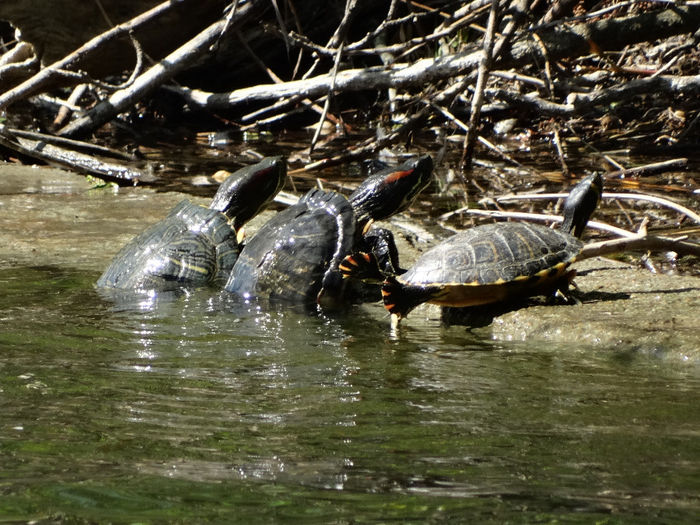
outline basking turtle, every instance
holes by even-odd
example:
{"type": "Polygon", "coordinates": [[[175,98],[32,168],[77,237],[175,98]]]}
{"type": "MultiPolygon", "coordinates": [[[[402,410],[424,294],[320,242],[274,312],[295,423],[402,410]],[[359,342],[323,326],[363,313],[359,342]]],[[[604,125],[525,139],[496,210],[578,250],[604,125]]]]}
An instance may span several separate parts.
{"type": "Polygon", "coordinates": [[[480,305],[545,294],[567,289],[576,271],[568,269],[582,249],[583,243],[572,232],[580,236],[602,193],[603,179],[598,173],[584,179],[572,190],[564,206],[564,230],[554,230],[541,225],[511,222],[482,225],[461,232],[440,243],[419,257],[409,270],[400,275],[383,272],[378,266],[373,253],[357,253],[345,258],[339,267],[344,276],[369,280],[383,279],[382,294],[385,308],[391,313],[393,327],[415,307],[426,302],[444,306],[459,307],[480,305]]]}
{"type": "MultiPolygon", "coordinates": [[[[248,241],[235,264],[225,288],[247,299],[254,298],[271,301],[335,307],[344,296],[344,283],[337,266],[346,255],[359,248],[370,250],[362,238],[373,221],[387,218],[409,206],[417,195],[431,181],[432,159],[426,155],[411,160],[395,168],[388,168],[368,177],[349,198],[333,191],[311,190],[294,205],[276,215],[248,241]]],[[[378,255],[385,271],[394,271],[398,263],[393,253],[383,251],[378,255]]],[[[389,231],[379,229],[372,231],[377,240],[369,241],[381,248],[381,244],[394,245],[389,231]]]]}
{"type": "Polygon", "coordinates": [[[212,283],[225,283],[240,251],[239,239],[242,225],[261,211],[282,187],[286,174],[286,161],[281,157],[269,157],[254,165],[246,167],[230,175],[221,185],[208,208],[193,203],[186,198],[174,207],[166,218],[148,228],[123,247],[97,282],[97,286],[125,290],[151,290],[162,291],[191,286],[200,286],[212,283]]]}

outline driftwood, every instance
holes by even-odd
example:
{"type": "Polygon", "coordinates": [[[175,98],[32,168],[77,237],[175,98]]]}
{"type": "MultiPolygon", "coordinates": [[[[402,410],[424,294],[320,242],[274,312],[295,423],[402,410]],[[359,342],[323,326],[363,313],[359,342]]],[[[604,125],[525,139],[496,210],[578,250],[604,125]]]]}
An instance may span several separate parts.
{"type": "Polygon", "coordinates": [[[136,184],[140,182],[155,182],[155,177],[146,171],[141,170],[119,163],[101,160],[93,154],[81,153],[75,149],[67,149],[45,141],[26,138],[13,133],[5,126],[0,124],[0,146],[4,147],[26,157],[73,170],[80,173],[92,175],[102,179],[124,183],[136,184]]]}
{"type": "Polygon", "coordinates": [[[134,162],[138,160],[137,158],[118,150],[97,144],[61,137],[49,134],[13,128],[2,128],[7,137],[28,139],[40,143],[41,142],[61,147],[65,149],[81,152],[86,154],[111,158],[124,162],[134,162]]]}
{"type": "MultiPolygon", "coordinates": [[[[388,68],[381,66],[340,71],[335,78],[334,87],[337,92],[346,92],[411,87],[460,75],[476,66],[483,52],[478,51],[465,54],[453,55],[441,58],[419,60],[412,64],[395,64],[388,68]]],[[[187,102],[213,110],[227,109],[240,104],[279,99],[292,96],[302,96],[312,98],[326,94],[331,87],[332,77],[326,74],[302,80],[291,81],[280,84],[269,84],[240,89],[225,93],[214,93],[180,87],[167,86],[167,89],[180,94],[187,102]]]]}

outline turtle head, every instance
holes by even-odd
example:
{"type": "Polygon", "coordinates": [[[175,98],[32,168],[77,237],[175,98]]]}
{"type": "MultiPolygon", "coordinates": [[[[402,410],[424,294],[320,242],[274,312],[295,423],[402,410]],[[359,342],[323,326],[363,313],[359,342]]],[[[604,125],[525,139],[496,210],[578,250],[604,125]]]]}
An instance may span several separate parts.
{"type": "Polygon", "coordinates": [[[220,186],[209,207],[223,213],[233,221],[234,230],[238,230],[244,223],[255,216],[270,202],[283,186],[286,175],[286,163],[283,157],[267,157],[256,164],[240,169],[228,177],[220,186]]]}
{"type": "Polygon", "coordinates": [[[407,208],[415,198],[429,183],[431,179],[433,164],[430,155],[424,155],[412,159],[394,168],[388,168],[368,177],[351,195],[349,200],[353,207],[359,224],[364,225],[374,220],[381,220],[389,217],[407,208]]]}
{"type": "Polygon", "coordinates": [[[601,174],[597,172],[584,178],[572,189],[563,206],[563,213],[564,219],[561,227],[562,231],[569,233],[575,237],[580,238],[587,223],[599,203],[603,189],[603,178],[601,174]]]}

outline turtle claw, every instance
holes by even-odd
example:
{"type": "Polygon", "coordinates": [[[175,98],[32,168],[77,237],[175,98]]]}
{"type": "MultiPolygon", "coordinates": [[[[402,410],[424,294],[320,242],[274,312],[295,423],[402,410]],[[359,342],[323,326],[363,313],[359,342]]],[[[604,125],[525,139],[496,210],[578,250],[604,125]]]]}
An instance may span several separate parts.
{"type": "MultiPolygon", "coordinates": [[[[559,301],[566,304],[581,305],[582,303],[575,294],[571,293],[567,290],[558,289],[554,292],[553,301],[559,301]]],[[[575,289],[578,290],[578,288],[575,289]]]]}
{"type": "Polygon", "coordinates": [[[239,243],[237,244],[242,244],[245,239],[245,232],[243,228],[240,228],[236,233],[236,241],[239,243]]]}

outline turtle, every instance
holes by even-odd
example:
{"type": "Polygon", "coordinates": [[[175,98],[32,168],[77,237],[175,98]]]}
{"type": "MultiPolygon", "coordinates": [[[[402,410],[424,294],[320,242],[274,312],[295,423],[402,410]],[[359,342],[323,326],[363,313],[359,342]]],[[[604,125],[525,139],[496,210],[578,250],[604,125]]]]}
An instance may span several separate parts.
{"type": "MultiPolygon", "coordinates": [[[[279,213],[264,225],[244,246],[224,289],[248,300],[253,299],[275,302],[302,304],[323,309],[334,309],[342,306],[347,299],[344,283],[337,266],[347,254],[361,247],[366,250],[373,249],[366,243],[371,242],[377,246],[394,245],[390,230],[372,229],[372,236],[364,237],[373,221],[387,218],[407,208],[431,180],[432,160],[428,154],[408,160],[397,167],[384,169],[368,177],[348,198],[337,192],[314,189],[305,194],[296,204],[279,213]]],[[[378,255],[384,271],[393,272],[398,266],[396,253],[382,250],[378,255]]]]}
{"type": "Polygon", "coordinates": [[[201,206],[185,199],[175,206],[165,218],[151,226],[134,238],[121,249],[98,280],[97,287],[123,290],[146,291],[165,291],[211,284],[223,286],[240,252],[243,224],[256,215],[270,202],[282,187],[286,174],[286,162],[281,156],[266,158],[256,164],[240,169],[228,177],[220,186],[208,207],[201,206]]]}
{"type": "Polygon", "coordinates": [[[411,268],[402,274],[386,272],[380,268],[373,253],[359,252],[347,256],[339,266],[343,277],[372,281],[383,280],[381,293],[384,306],[391,314],[393,329],[415,307],[426,302],[443,306],[458,307],[482,305],[568,290],[569,285],[576,272],[568,267],[575,261],[583,246],[580,237],[602,194],[603,177],[596,172],[581,181],[571,192],[564,205],[562,229],[556,230],[537,224],[509,222],[480,225],[456,234],[430,249],[417,259],[411,268]]]}

